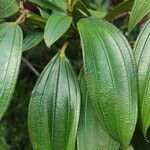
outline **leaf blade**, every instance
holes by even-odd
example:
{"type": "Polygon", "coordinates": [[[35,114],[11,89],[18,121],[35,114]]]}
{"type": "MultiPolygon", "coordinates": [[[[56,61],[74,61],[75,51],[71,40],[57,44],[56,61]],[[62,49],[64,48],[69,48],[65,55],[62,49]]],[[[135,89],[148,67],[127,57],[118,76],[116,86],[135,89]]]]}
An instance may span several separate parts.
{"type": "Polygon", "coordinates": [[[57,54],[51,61],[47,66],[41,75],[33,91],[29,107],[28,121],[29,127],[29,131],[32,143],[34,149],[42,149],[46,150],[53,149],[74,149],[78,122],[79,117],[80,101],[80,92],[78,83],[74,72],[69,62],[66,57],[61,55],[62,54],[57,54]]]}
{"type": "Polygon", "coordinates": [[[21,62],[22,46],[22,41],[23,37],[22,32],[19,26],[12,23],[4,23],[0,25],[0,36],[1,34],[0,41],[0,49],[1,53],[0,58],[0,64],[2,65],[0,68],[0,74],[1,72],[0,79],[0,90],[1,88],[0,95],[0,119],[2,118],[4,114],[7,109],[14,91],[17,78],[19,70],[20,62],[21,62]]]}
{"type": "Polygon", "coordinates": [[[141,19],[147,15],[150,11],[150,4],[148,0],[135,0],[131,13],[131,14],[128,27],[128,31],[131,32],[134,27],[139,23],[141,19]]]}
{"type": "Polygon", "coordinates": [[[19,11],[19,7],[16,1],[14,0],[1,0],[0,3],[0,18],[5,18],[9,17],[13,15],[19,11]]]}
{"type": "Polygon", "coordinates": [[[23,52],[24,52],[35,47],[36,46],[42,41],[44,37],[43,38],[44,34],[43,31],[38,30],[34,30],[31,34],[29,34],[24,38],[23,45],[23,52]]]}
{"type": "Polygon", "coordinates": [[[29,1],[38,5],[42,8],[47,9],[51,9],[56,10],[62,12],[64,12],[63,8],[62,10],[61,8],[50,1],[48,0],[29,0],[29,1]]]}
{"type": "Polygon", "coordinates": [[[55,15],[51,15],[48,20],[45,28],[44,35],[44,39],[47,46],[48,47],[49,47],[55,42],[67,31],[71,24],[72,20],[73,19],[69,16],[67,16],[59,14],[53,14],[55,15]]]}
{"type": "Polygon", "coordinates": [[[150,71],[150,67],[149,69],[150,63],[149,59],[150,55],[149,51],[150,37],[150,22],[149,20],[141,31],[138,37],[134,47],[134,55],[136,59],[138,71],[139,89],[139,122],[143,133],[146,140],[146,136],[148,128],[150,125],[150,106],[149,102],[150,100],[148,96],[150,94],[149,92],[150,84],[149,86],[150,80],[149,75],[150,71]]]}
{"type": "Polygon", "coordinates": [[[111,24],[105,21],[99,19],[93,18],[88,19],[82,19],[78,24],[78,28],[82,42],[83,54],[85,77],[87,85],[89,91],[89,95],[93,105],[93,107],[98,118],[105,129],[109,134],[112,137],[122,145],[127,146],[131,139],[135,128],[137,117],[137,95],[136,74],[134,60],[132,52],[130,47],[127,41],[120,31],[111,24]]]}

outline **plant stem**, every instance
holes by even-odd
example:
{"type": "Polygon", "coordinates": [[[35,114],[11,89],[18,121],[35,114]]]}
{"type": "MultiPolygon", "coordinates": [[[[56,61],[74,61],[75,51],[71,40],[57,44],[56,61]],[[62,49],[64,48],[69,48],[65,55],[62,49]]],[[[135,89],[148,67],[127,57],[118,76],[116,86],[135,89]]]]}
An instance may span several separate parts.
{"type": "Polygon", "coordinates": [[[61,56],[63,56],[67,47],[69,43],[67,40],[63,45],[61,51],[61,56]]]}
{"type": "Polygon", "coordinates": [[[43,29],[45,28],[46,22],[47,20],[38,15],[33,13],[34,12],[29,11],[26,15],[27,20],[32,23],[43,29]]]}

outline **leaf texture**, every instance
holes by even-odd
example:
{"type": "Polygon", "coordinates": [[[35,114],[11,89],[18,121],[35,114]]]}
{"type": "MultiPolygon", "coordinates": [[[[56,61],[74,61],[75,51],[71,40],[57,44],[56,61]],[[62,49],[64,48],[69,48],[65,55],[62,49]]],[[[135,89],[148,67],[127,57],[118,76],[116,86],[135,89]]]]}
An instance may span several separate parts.
{"type": "Polygon", "coordinates": [[[71,24],[72,20],[73,19],[69,16],[67,16],[59,14],[53,14],[55,15],[51,15],[48,20],[46,25],[44,33],[44,37],[47,47],[49,47],[55,42],[67,31],[71,24]]]}
{"type": "Polygon", "coordinates": [[[129,19],[129,24],[128,28],[129,32],[140,22],[143,17],[147,15],[150,11],[150,1],[148,0],[135,0],[131,13],[130,20],[129,19]]]}
{"type": "Polygon", "coordinates": [[[81,98],[81,111],[80,115],[77,140],[78,150],[118,150],[119,148],[119,143],[118,143],[109,136],[105,131],[99,122],[97,118],[94,114],[90,99],[89,98],[85,82],[84,76],[82,76],[80,80],[81,98]]]}
{"type": "Polygon", "coordinates": [[[9,17],[13,15],[19,11],[19,7],[16,1],[17,0],[0,0],[0,18],[5,18],[9,17]]]}
{"type": "Polygon", "coordinates": [[[83,50],[83,55],[85,75],[85,79],[87,84],[87,88],[89,92],[90,99],[96,114],[102,125],[109,134],[112,137],[122,145],[126,146],[130,143],[135,127],[137,119],[137,82],[135,66],[135,61],[133,58],[133,54],[129,45],[127,41],[120,31],[115,27],[111,24],[103,20],[95,18],[90,18],[86,19],[83,19],[78,22],[78,27],[81,39],[83,50]]]}
{"type": "Polygon", "coordinates": [[[14,91],[17,78],[19,70],[19,68],[21,60],[23,38],[22,31],[19,26],[13,23],[4,23],[0,25],[0,54],[1,52],[0,59],[0,101],[0,119],[2,118],[9,104],[12,97],[12,95],[14,91]]]}
{"type": "Polygon", "coordinates": [[[35,29],[37,30],[35,30],[31,33],[30,33],[24,38],[23,45],[23,52],[24,52],[35,47],[36,46],[44,39],[44,35],[43,31],[39,30],[35,29]]]}
{"type": "Polygon", "coordinates": [[[150,50],[149,52],[150,44],[150,21],[148,21],[145,26],[140,33],[137,40],[135,44],[134,50],[134,54],[136,59],[138,69],[139,87],[139,97],[140,95],[139,102],[139,118],[141,127],[145,137],[146,138],[147,131],[149,126],[150,126],[150,50]]]}
{"type": "Polygon", "coordinates": [[[33,149],[38,150],[74,150],[78,122],[79,118],[80,100],[80,92],[78,83],[74,72],[68,60],[64,55],[60,53],[55,56],[47,66],[42,73],[33,91],[29,107],[28,123],[29,127],[29,131],[33,147],[33,149]]]}

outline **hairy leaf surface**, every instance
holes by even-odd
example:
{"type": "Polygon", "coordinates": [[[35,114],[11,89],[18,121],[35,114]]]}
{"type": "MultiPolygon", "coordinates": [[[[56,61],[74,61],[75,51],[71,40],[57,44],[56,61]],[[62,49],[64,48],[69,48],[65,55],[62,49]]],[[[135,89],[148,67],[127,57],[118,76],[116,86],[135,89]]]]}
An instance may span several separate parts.
{"type": "Polygon", "coordinates": [[[78,133],[77,140],[78,150],[118,150],[119,148],[119,144],[108,135],[103,128],[99,122],[96,115],[94,115],[93,109],[88,95],[87,88],[86,88],[84,76],[82,76],[80,80],[81,94],[81,110],[79,122],[78,133]]]}
{"type": "Polygon", "coordinates": [[[146,138],[147,131],[149,126],[150,126],[150,50],[150,21],[148,21],[144,28],[142,30],[136,42],[134,49],[134,53],[137,63],[138,70],[139,86],[139,94],[140,96],[139,101],[139,118],[141,127],[145,137],[146,138]]]}
{"type": "Polygon", "coordinates": [[[57,54],[51,61],[44,70],[41,75],[33,91],[29,107],[28,123],[29,127],[29,131],[33,147],[33,149],[38,150],[74,150],[78,121],[79,117],[80,101],[80,92],[78,83],[74,72],[69,62],[66,57],[62,54],[57,54]]]}
{"type": "Polygon", "coordinates": [[[80,33],[83,50],[83,58],[84,62],[85,78],[87,85],[91,102],[96,113],[102,125],[109,134],[110,135],[121,144],[125,146],[129,144],[133,134],[135,127],[137,119],[137,89],[135,65],[132,52],[130,47],[127,41],[120,31],[115,27],[111,24],[103,20],[95,18],[81,19],[78,24],[79,33],[80,33]]]}
{"type": "Polygon", "coordinates": [[[150,11],[150,1],[148,0],[135,0],[131,13],[130,19],[129,22],[128,30],[130,31],[140,22],[143,17],[147,15],[150,11]]]}
{"type": "Polygon", "coordinates": [[[67,16],[59,14],[53,14],[55,15],[51,15],[48,20],[46,25],[44,33],[44,37],[47,47],[49,47],[55,42],[67,31],[71,24],[72,20],[73,19],[69,16],[67,16]]]}
{"type": "Polygon", "coordinates": [[[0,119],[2,118],[9,104],[12,97],[12,95],[14,91],[17,78],[19,70],[19,68],[21,60],[23,37],[22,32],[19,26],[13,23],[4,23],[0,25],[0,67],[0,119]]]}
{"type": "Polygon", "coordinates": [[[0,18],[4,18],[9,17],[13,15],[19,11],[19,7],[16,1],[17,0],[0,0],[0,18]]]}

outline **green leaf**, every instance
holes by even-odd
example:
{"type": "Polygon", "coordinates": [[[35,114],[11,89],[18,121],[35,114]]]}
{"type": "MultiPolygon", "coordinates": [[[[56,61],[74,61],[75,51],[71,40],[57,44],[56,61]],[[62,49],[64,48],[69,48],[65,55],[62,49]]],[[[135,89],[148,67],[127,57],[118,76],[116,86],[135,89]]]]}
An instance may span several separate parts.
{"type": "Polygon", "coordinates": [[[131,13],[130,19],[129,21],[128,30],[129,32],[140,22],[143,17],[147,15],[150,11],[150,1],[148,0],[135,0],[131,13]]]}
{"type": "Polygon", "coordinates": [[[50,15],[50,13],[45,11],[46,10],[44,10],[40,8],[39,9],[40,13],[43,18],[48,19],[50,15]]]}
{"type": "Polygon", "coordinates": [[[84,62],[85,78],[87,85],[91,101],[96,114],[102,125],[109,134],[112,137],[122,145],[126,146],[130,143],[135,127],[137,119],[137,83],[135,67],[132,51],[126,39],[122,34],[116,27],[109,23],[105,21],[98,18],[90,18],[88,19],[83,19],[78,22],[78,27],[81,39],[83,50],[83,58],[84,62]]]}
{"type": "Polygon", "coordinates": [[[28,119],[29,131],[32,144],[34,150],[74,150],[76,136],[79,117],[80,101],[80,91],[76,76],[68,60],[64,55],[60,53],[55,56],[47,66],[42,73],[38,80],[32,93],[29,109],[28,119]]]}
{"type": "Polygon", "coordinates": [[[13,15],[19,11],[19,7],[16,1],[17,0],[0,0],[0,18],[5,18],[9,17],[13,15]]]}
{"type": "Polygon", "coordinates": [[[44,34],[43,31],[39,30],[35,29],[37,30],[32,31],[34,32],[28,34],[24,39],[23,44],[23,52],[27,51],[28,50],[33,48],[39,44],[43,39],[44,34]]]}
{"type": "Polygon", "coordinates": [[[141,127],[143,134],[144,132],[145,139],[146,137],[147,131],[150,125],[150,88],[150,54],[149,50],[150,46],[150,21],[147,22],[147,23],[140,33],[137,40],[135,44],[134,50],[134,54],[136,59],[138,69],[139,87],[139,120],[141,127]]]}
{"type": "Polygon", "coordinates": [[[71,24],[72,20],[73,19],[69,16],[67,16],[59,14],[53,14],[55,15],[51,15],[48,20],[45,28],[44,35],[44,39],[46,43],[47,47],[49,47],[55,42],[67,31],[71,24]]]}
{"type": "Polygon", "coordinates": [[[80,19],[86,16],[87,18],[87,16],[91,16],[91,15],[88,9],[87,8],[81,0],[75,0],[72,5],[74,5],[71,7],[75,8],[73,10],[72,15],[74,19],[75,24],[79,19],[80,19]]]}
{"type": "Polygon", "coordinates": [[[13,23],[4,23],[0,25],[0,54],[1,52],[0,59],[0,65],[1,63],[0,72],[0,119],[2,118],[6,110],[7,109],[13,94],[16,83],[17,78],[19,70],[19,68],[21,60],[22,48],[22,44],[23,38],[22,31],[19,26],[13,23]]]}
{"type": "Polygon", "coordinates": [[[28,0],[31,2],[36,4],[42,8],[47,9],[58,10],[56,11],[64,12],[64,10],[53,3],[51,1],[47,0],[28,0]]]}
{"type": "Polygon", "coordinates": [[[126,12],[131,10],[133,6],[134,2],[134,0],[124,0],[123,2],[118,5],[108,13],[105,17],[105,19],[111,21],[115,19],[119,16],[126,12]]]}
{"type": "MultiPolygon", "coordinates": [[[[53,2],[54,4],[62,9],[65,14],[67,9],[67,4],[66,0],[51,0],[52,4],[53,2]]],[[[53,10],[53,13],[63,13],[57,10],[53,10]]]]}
{"type": "Polygon", "coordinates": [[[81,110],[79,124],[77,138],[77,144],[78,150],[109,150],[107,149],[118,150],[119,148],[119,144],[110,137],[104,130],[98,120],[96,116],[94,115],[92,105],[91,107],[91,102],[88,95],[87,88],[86,88],[84,76],[82,76],[81,79],[80,87],[81,91],[81,110]]]}

